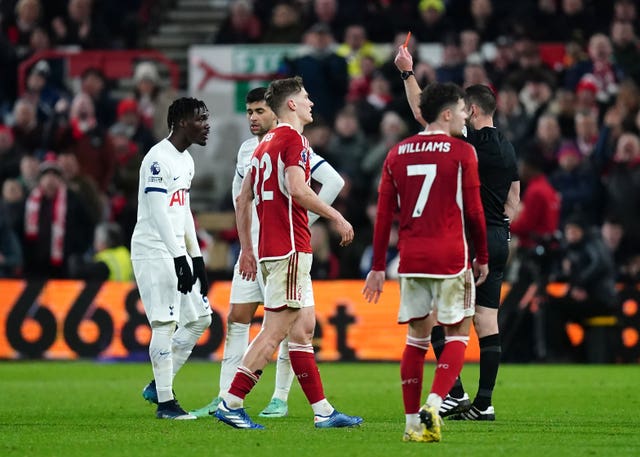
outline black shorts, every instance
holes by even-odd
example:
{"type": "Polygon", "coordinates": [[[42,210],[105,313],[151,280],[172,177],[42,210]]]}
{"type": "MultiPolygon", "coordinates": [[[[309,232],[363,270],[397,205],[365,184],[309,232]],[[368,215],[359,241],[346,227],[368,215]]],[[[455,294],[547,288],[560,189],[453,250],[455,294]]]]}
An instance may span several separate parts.
{"type": "Polygon", "coordinates": [[[504,272],[509,253],[508,230],[507,226],[487,226],[487,239],[489,258],[489,274],[485,282],[476,288],[476,304],[487,308],[498,309],[500,302],[500,295],[504,272]]]}

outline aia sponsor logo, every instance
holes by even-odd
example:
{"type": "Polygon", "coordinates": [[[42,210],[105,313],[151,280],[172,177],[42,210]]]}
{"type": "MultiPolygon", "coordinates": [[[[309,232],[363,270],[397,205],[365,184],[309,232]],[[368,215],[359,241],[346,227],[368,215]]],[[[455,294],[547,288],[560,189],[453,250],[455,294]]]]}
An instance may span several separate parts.
{"type": "Polygon", "coordinates": [[[185,199],[186,193],[185,189],[180,189],[178,190],[172,194],[169,204],[170,207],[173,207],[174,205],[183,206],[185,205],[185,199]]]}

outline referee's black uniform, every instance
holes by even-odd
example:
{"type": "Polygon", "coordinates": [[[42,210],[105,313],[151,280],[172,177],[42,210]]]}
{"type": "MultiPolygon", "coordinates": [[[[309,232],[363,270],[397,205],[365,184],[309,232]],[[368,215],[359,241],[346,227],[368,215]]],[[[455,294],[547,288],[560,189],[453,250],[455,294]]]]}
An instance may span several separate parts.
{"type": "Polygon", "coordinates": [[[479,176],[481,185],[480,191],[487,227],[487,238],[489,257],[489,274],[485,282],[476,288],[476,301],[479,306],[496,309],[499,307],[500,291],[504,275],[504,271],[508,256],[509,226],[504,211],[504,207],[512,182],[519,180],[515,153],[513,146],[495,127],[485,127],[478,130],[469,129],[467,133],[467,142],[475,147],[478,157],[479,176]]]}

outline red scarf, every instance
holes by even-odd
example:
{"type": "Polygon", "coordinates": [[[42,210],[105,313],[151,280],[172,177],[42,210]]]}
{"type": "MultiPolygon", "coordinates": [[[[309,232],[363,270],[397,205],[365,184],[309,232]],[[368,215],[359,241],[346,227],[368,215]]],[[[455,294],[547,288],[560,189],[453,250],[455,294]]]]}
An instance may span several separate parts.
{"type": "MultiPolygon", "coordinates": [[[[67,187],[61,184],[54,198],[53,207],[53,212],[50,259],[52,265],[59,266],[63,264],[64,248],[64,242],[66,226],[67,200],[67,187]]],[[[25,219],[25,233],[28,240],[36,240],[38,236],[39,220],[39,213],[43,195],[40,188],[36,187],[30,194],[26,202],[25,219]]]]}

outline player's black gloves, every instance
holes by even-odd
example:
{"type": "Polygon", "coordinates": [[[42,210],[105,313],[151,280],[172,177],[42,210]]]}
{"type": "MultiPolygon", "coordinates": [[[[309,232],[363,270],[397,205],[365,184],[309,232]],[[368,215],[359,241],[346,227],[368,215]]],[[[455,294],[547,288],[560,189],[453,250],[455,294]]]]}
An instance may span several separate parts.
{"type": "Polygon", "coordinates": [[[204,257],[201,256],[192,258],[193,266],[193,284],[195,284],[196,280],[200,280],[200,291],[202,296],[205,297],[207,296],[209,287],[208,285],[207,274],[203,258],[204,257]]]}
{"type": "Polygon", "coordinates": [[[192,286],[194,282],[192,273],[189,265],[187,261],[186,256],[182,256],[174,258],[174,262],[176,274],[178,279],[178,286],[177,288],[181,293],[186,294],[192,290],[192,286]]]}

